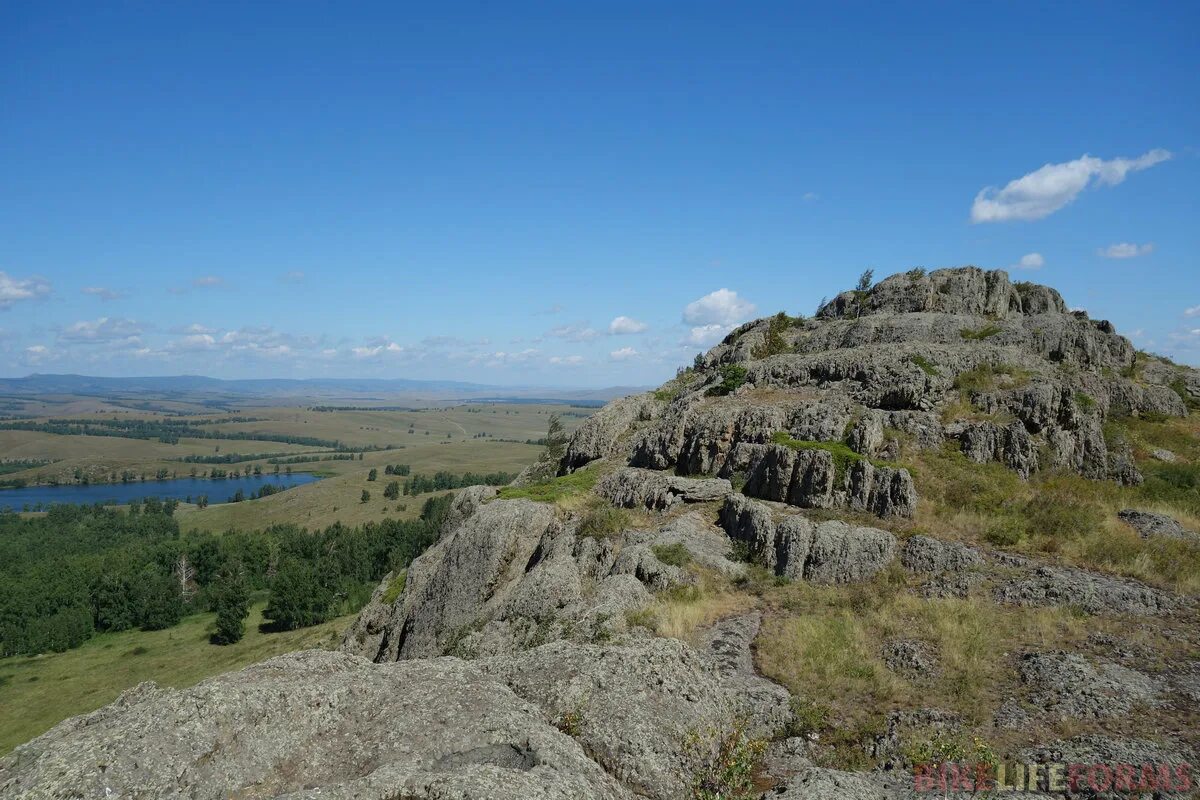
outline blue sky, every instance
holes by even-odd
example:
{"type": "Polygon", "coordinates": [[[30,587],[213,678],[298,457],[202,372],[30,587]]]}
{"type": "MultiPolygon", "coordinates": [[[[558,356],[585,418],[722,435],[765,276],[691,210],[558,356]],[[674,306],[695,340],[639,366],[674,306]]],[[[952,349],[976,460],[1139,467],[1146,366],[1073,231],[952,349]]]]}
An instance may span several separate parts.
{"type": "Polygon", "coordinates": [[[0,5],[0,375],[40,372],[449,378],[508,384],[603,385],[659,382],[741,320],[781,310],[808,313],[871,266],[879,276],[916,266],[981,265],[1059,287],[1069,303],[1111,320],[1140,346],[1200,364],[1200,81],[1200,6],[1190,3],[970,4],[554,3],[536,4],[132,3],[8,3],[0,5]]]}

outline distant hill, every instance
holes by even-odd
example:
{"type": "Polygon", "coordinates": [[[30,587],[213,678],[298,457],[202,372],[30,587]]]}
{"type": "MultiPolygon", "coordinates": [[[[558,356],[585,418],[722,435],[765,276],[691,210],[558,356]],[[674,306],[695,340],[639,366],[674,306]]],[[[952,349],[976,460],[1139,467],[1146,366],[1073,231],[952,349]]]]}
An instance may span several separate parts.
{"type": "Polygon", "coordinates": [[[229,397],[375,397],[418,396],[426,398],[477,400],[539,399],[581,401],[604,401],[639,391],[640,387],[613,387],[597,389],[566,389],[540,386],[502,386],[455,381],[392,379],[319,378],[309,379],[242,379],[228,380],[195,375],[128,377],[107,377],[66,374],[32,374],[24,378],[0,378],[0,394],[15,396],[75,395],[96,396],[139,394],[224,396],[229,397]]]}

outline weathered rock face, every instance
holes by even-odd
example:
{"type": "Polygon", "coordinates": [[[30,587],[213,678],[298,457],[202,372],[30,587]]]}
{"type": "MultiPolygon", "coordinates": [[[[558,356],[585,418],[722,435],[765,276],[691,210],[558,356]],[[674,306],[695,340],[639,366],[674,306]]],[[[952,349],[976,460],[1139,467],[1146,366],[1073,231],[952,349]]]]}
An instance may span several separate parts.
{"type": "Polygon", "coordinates": [[[878,529],[852,526],[837,520],[814,522],[798,515],[785,515],[777,521],[769,507],[735,493],[727,498],[720,515],[721,524],[732,539],[745,544],[753,560],[780,576],[823,583],[846,583],[868,579],[892,561],[896,552],[896,539],[892,534],[878,529]]]}
{"type": "Polygon", "coordinates": [[[759,320],[739,327],[663,392],[620,401],[581,429],[559,469],[567,472],[601,456],[683,476],[747,476],[745,494],[804,507],[865,510],[885,516],[910,516],[917,500],[910,476],[901,466],[873,465],[870,460],[894,455],[901,437],[925,449],[953,441],[973,462],[997,461],[1025,477],[1042,468],[1067,468],[1093,479],[1135,484],[1141,480],[1127,443],[1105,441],[1103,422],[1111,415],[1186,415],[1185,395],[1200,388],[1200,372],[1139,358],[1130,343],[1109,324],[1066,309],[1061,297],[1051,288],[1011,281],[1005,272],[966,268],[893,274],[868,291],[842,293],[810,320],[759,320]],[[850,469],[837,469],[817,444],[845,446],[866,458],[850,469]],[[716,396],[726,368],[735,365],[745,370],[746,385],[726,396],[716,396]],[[808,446],[791,452],[774,442],[780,433],[808,446]]]}
{"type": "Polygon", "coordinates": [[[638,468],[623,468],[601,479],[595,488],[596,493],[618,506],[628,508],[643,508],[660,511],[668,509],[680,503],[689,503],[719,500],[732,491],[732,487],[727,479],[691,479],[638,468]]]}

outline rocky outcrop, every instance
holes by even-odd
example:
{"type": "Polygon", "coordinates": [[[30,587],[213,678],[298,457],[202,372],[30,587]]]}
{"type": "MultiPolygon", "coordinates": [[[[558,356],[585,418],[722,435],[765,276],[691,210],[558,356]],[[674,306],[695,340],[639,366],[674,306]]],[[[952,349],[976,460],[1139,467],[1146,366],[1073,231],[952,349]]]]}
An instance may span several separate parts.
{"type": "Polygon", "coordinates": [[[1177,601],[1164,593],[1133,581],[1104,576],[1073,568],[1043,566],[1035,569],[1032,574],[1017,578],[997,588],[995,596],[998,601],[1020,605],[1061,606],[1075,607],[1090,614],[1118,613],[1141,616],[1161,614],[1177,607],[1177,601]]]}
{"type": "Polygon", "coordinates": [[[866,510],[881,517],[911,517],[915,512],[917,497],[912,478],[907,470],[888,466],[876,466],[863,459],[852,460],[846,468],[840,470],[834,452],[820,447],[794,448],[786,445],[740,443],[732,452],[722,474],[744,473],[746,477],[743,493],[752,497],[786,503],[803,508],[866,510]]]}
{"type": "Polygon", "coordinates": [[[65,721],[0,761],[0,795],[7,797],[196,797],[385,798],[399,797],[435,800],[451,797],[496,798],[633,798],[633,794],[587,755],[582,745],[552,726],[544,709],[519,697],[501,678],[455,658],[376,665],[348,654],[308,651],[284,656],[177,691],[143,683],[100,711],[65,721]]]}
{"type": "Polygon", "coordinates": [[[586,420],[571,438],[561,465],[561,471],[570,472],[595,460],[617,456],[621,451],[621,445],[636,423],[651,420],[659,413],[659,405],[652,394],[643,394],[619,399],[609,403],[586,420]]]}
{"type": "MultiPolygon", "coordinates": [[[[809,508],[849,508],[888,515],[909,516],[916,496],[903,468],[882,465],[874,486],[849,485],[849,463],[836,468],[819,451],[845,449],[864,457],[859,472],[870,472],[871,459],[893,457],[900,441],[930,449],[952,439],[973,462],[999,462],[1026,478],[1039,469],[1063,467],[1093,479],[1135,484],[1142,480],[1127,443],[1105,440],[1103,424],[1110,415],[1184,415],[1192,371],[1152,360],[1137,379],[1135,350],[1108,322],[1066,310],[1058,293],[1047,287],[1011,282],[1005,272],[966,268],[931,271],[917,270],[889,277],[867,291],[844,293],[823,307],[813,320],[765,319],[743,325],[698,360],[687,381],[675,381],[672,401],[630,436],[629,464],[686,475],[748,475],[747,494],[809,508]],[[745,386],[722,397],[723,370],[734,364],[745,370],[745,386]],[[804,451],[789,453],[776,450],[778,433],[807,444],[804,451]]],[[[590,428],[577,449],[596,452],[590,428]]]]}
{"type": "Polygon", "coordinates": [[[732,491],[732,487],[727,479],[699,479],[680,477],[650,470],[627,467],[618,470],[602,478],[595,487],[596,493],[618,506],[628,508],[643,508],[660,511],[668,509],[680,503],[689,503],[719,500],[732,491]]]}
{"type": "Polygon", "coordinates": [[[901,554],[901,564],[907,569],[915,572],[934,573],[950,571],[957,572],[981,566],[984,562],[983,556],[975,549],[956,542],[946,542],[922,535],[914,535],[905,541],[901,554]]]}
{"type": "Polygon", "coordinates": [[[1018,662],[1018,672],[1029,689],[1029,700],[1052,718],[1094,718],[1126,714],[1138,706],[1151,706],[1157,704],[1163,688],[1157,681],[1140,672],[1116,664],[1104,663],[1095,666],[1079,654],[1058,651],[1047,653],[1026,653],[1018,662]]]}
{"type": "Polygon", "coordinates": [[[1131,509],[1124,509],[1118,513],[1118,517],[1132,528],[1143,538],[1149,538],[1153,536],[1159,536],[1193,542],[1200,542],[1200,534],[1184,527],[1176,520],[1171,517],[1162,514],[1131,509]]]}
{"type": "Polygon", "coordinates": [[[721,524],[733,540],[743,543],[752,559],[779,576],[822,583],[846,583],[868,579],[892,561],[896,552],[896,539],[891,533],[877,529],[853,526],[837,520],[815,522],[794,514],[783,515],[777,522],[768,506],[735,494],[728,497],[720,513],[721,524]]]}

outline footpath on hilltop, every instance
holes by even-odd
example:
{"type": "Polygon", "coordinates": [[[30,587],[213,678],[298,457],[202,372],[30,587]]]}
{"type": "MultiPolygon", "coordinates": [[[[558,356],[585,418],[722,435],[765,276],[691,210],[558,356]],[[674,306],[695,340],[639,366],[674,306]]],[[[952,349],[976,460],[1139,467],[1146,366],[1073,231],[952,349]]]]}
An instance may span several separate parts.
{"type": "Polygon", "coordinates": [[[0,761],[0,797],[388,798],[857,799],[915,796],[913,771],[937,763],[1152,765],[1156,775],[1177,775],[1200,751],[1200,620],[1200,372],[1138,351],[1108,323],[1068,309],[1056,290],[969,267],[898,274],[833,298],[811,318],[778,315],[745,324],[658,390],[611,402],[510,486],[459,490],[437,541],[403,573],[386,577],[338,650],[293,653],[177,691],[144,683],[102,710],[64,722],[0,761]]]}

